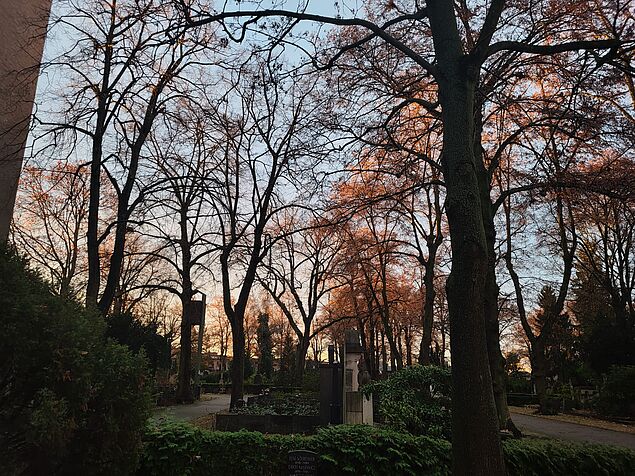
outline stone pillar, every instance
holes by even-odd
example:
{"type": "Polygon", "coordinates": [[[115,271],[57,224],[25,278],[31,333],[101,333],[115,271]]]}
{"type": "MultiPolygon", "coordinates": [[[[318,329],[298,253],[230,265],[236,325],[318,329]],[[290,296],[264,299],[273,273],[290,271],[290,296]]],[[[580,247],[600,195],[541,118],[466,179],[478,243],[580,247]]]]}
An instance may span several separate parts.
{"type": "Polygon", "coordinates": [[[0,242],[7,240],[12,216],[34,99],[51,3],[51,0],[0,0],[0,242]]]}
{"type": "Polygon", "coordinates": [[[361,347],[359,334],[357,330],[348,330],[345,335],[344,356],[344,423],[360,424],[362,423],[369,424],[373,424],[372,403],[372,396],[365,398],[359,390],[359,372],[360,360],[363,354],[363,348],[361,347]]]}

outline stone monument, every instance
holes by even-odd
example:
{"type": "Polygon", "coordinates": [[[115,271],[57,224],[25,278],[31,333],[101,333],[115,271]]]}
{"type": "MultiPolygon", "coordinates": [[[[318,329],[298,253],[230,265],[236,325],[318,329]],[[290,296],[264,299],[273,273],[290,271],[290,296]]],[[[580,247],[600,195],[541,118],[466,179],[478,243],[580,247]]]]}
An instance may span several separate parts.
{"type": "Polygon", "coordinates": [[[369,375],[365,368],[363,348],[360,343],[360,339],[359,332],[355,329],[346,331],[345,338],[345,344],[343,348],[344,375],[343,404],[344,423],[356,423],[373,424],[373,407],[372,396],[365,397],[360,390],[360,386],[369,381],[369,375]]]}

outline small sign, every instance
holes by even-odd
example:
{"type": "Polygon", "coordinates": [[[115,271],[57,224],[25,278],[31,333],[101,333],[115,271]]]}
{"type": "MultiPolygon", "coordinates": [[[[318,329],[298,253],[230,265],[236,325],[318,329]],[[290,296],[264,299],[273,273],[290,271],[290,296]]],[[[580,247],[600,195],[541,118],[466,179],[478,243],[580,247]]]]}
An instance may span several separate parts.
{"type": "Polygon", "coordinates": [[[189,307],[189,321],[192,326],[196,325],[200,326],[204,315],[205,310],[203,301],[197,301],[191,300],[189,307]]]}
{"type": "Polygon", "coordinates": [[[314,452],[306,450],[297,450],[288,452],[288,476],[318,476],[318,455],[314,452]]]}

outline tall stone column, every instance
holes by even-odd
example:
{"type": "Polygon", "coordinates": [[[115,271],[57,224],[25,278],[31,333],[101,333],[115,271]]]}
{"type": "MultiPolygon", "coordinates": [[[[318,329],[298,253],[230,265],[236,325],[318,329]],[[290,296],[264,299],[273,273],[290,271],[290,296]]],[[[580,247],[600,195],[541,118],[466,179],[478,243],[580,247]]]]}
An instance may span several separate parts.
{"type": "Polygon", "coordinates": [[[7,240],[11,221],[33,105],[48,20],[52,0],[0,0],[0,243],[7,240]]]}

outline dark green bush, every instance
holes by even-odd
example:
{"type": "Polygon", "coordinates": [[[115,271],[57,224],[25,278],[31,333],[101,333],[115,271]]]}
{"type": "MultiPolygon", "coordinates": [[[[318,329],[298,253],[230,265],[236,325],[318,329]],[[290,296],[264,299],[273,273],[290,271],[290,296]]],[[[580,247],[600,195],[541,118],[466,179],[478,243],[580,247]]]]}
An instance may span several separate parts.
{"type": "Polygon", "coordinates": [[[303,392],[305,393],[295,393],[273,392],[268,395],[262,395],[257,397],[257,402],[232,410],[238,413],[256,415],[288,415],[317,416],[319,413],[319,395],[315,393],[303,392]]]}
{"type": "Polygon", "coordinates": [[[128,473],[135,467],[143,429],[149,412],[149,404],[146,361],[142,356],[133,356],[125,347],[105,341],[103,320],[76,303],[53,295],[48,287],[36,273],[26,269],[25,263],[12,252],[0,249],[0,320],[2,324],[0,341],[0,474],[59,474],[78,475],[128,473]]]}
{"type": "Polygon", "coordinates": [[[523,406],[535,404],[538,404],[538,399],[536,394],[532,394],[530,393],[526,394],[520,393],[507,393],[507,399],[508,405],[513,406],[523,406]]]}
{"type": "Polygon", "coordinates": [[[590,475],[623,476],[632,475],[635,467],[635,452],[623,448],[600,445],[591,445],[544,439],[525,439],[521,440],[509,440],[504,443],[506,462],[509,475],[536,476],[571,476],[590,475]]]}
{"type": "Polygon", "coordinates": [[[451,375],[448,369],[432,365],[426,366],[415,365],[398,371],[385,380],[381,380],[367,385],[362,389],[365,394],[373,394],[379,401],[379,412],[387,426],[398,431],[406,431],[413,434],[449,438],[451,433],[451,375]]]}
{"type": "Polygon", "coordinates": [[[268,476],[287,474],[287,452],[296,449],[304,449],[317,452],[320,456],[320,475],[364,474],[371,475],[413,474],[422,475],[448,475],[450,448],[447,442],[360,425],[356,426],[344,425],[321,429],[313,436],[285,435],[266,435],[256,432],[218,432],[202,430],[184,423],[166,422],[153,422],[147,431],[144,451],[138,475],[176,476],[185,475],[244,475],[248,474],[268,476]]]}
{"type": "MultiPolygon", "coordinates": [[[[320,456],[320,475],[449,475],[451,471],[451,446],[447,441],[361,425],[342,425],[321,429],[313,436],[283,435],[265,435],[255,432],[217,432],[204,430],[184,423],[156,421],[150,424],[144,439],[145,447],[138,474],[145,476],[164,476],[251,475],[274,476],[287,474],[287,454],[289,450],[302,449],[314,451],[320,456]]],[[[506,441],[504,446],[509,476],[630,475],[635,464],[635,452],[615,447],[575,444],[552,440],[525,439],[506,441]]]]}
{"type": "Polygon", "coordinates": [[[301,388],[305,391],[319,392],[320,380],[320,373],[319,369],[305,369],[303,376],[301,388]]]}
{"type": "Polygon", "coordinates": [[[533,393],[532,385],[530,377],[527,372],[512,372],[508,374],[507,381],[507,390],[509,393],[528,394],[533,393]]]}
{"type": "Polygon", "coordinates": [[[600,414],[608,416],[626,416],[635,417],[635,366],[613,366],[605,377],[605,380],[600,390],[599,396],[596,402],[596,409],[600,414]]]}
{"type": "Polygon", "coordinates": [[[106,322],[106,336],[112,338],[118,343],[126,346],[135,354],[143,351],[147,358],[153,374],[160,368],[163,369],[169,368],[170,364],[170,350],[168,338],[161,335],[158,331],[158,325],[155,323],[146,323],[129,313],[107,315],[106,322]]]}

